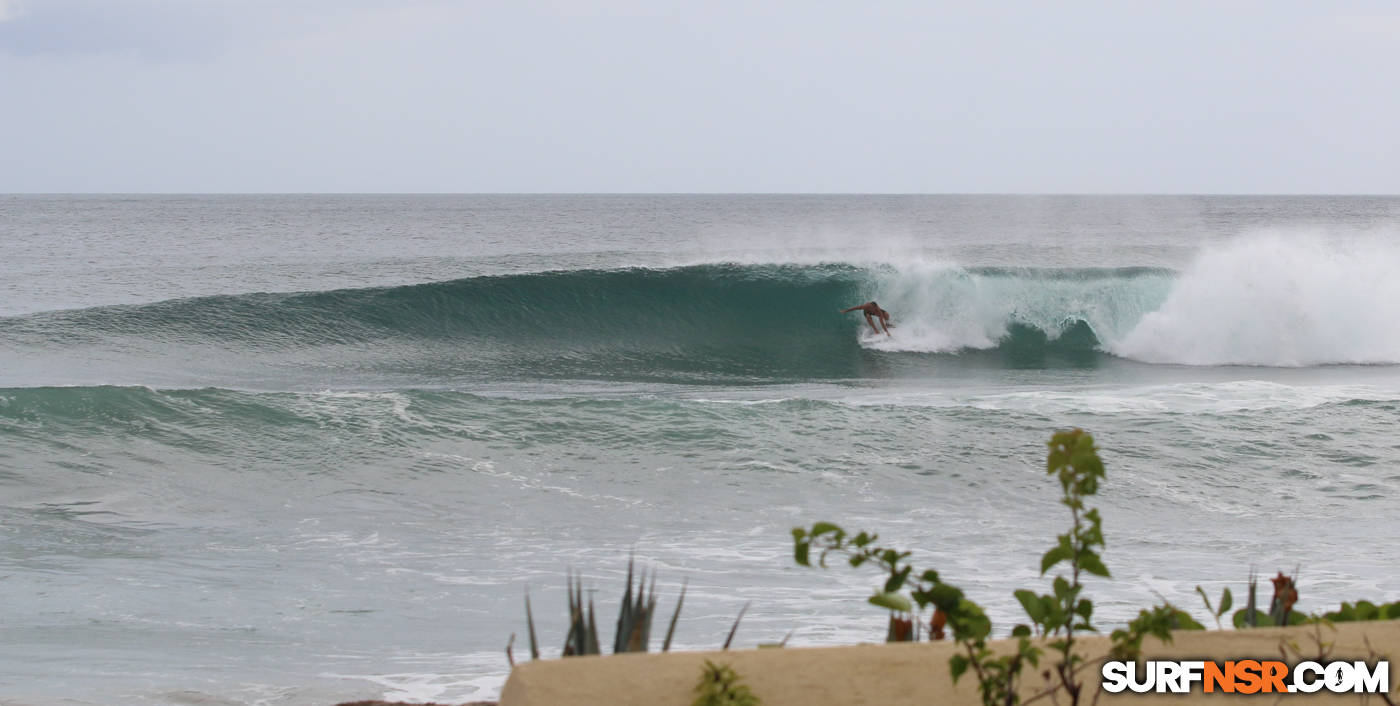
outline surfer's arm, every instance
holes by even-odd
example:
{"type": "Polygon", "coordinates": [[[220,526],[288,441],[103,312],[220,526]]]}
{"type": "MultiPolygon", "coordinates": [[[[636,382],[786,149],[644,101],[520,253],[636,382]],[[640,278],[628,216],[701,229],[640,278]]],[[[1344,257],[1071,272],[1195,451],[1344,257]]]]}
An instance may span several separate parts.
{"type": "Polygon", "coordinates": [[[841,309],[841,313],[847,313],[861,308],[861,304],[857,306],[855,306],[842,310],[841,309]]]}

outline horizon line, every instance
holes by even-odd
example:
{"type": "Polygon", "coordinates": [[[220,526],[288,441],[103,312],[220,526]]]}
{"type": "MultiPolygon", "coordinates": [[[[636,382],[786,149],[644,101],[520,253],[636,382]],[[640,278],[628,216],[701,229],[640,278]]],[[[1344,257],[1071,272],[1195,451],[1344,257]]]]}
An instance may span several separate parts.
{"type": "Polygon", "coordinates": [[[1353,197],[1386,198],[1400,197],[1400,193],[1364,192],[1012,192],[979,191],[959,192],[919,192],[757,191],[596,191],[360,191],[12,191],[0,192],[0,196],[287,196],[829,196],[921,196],[944,197],[1353,197]]]}

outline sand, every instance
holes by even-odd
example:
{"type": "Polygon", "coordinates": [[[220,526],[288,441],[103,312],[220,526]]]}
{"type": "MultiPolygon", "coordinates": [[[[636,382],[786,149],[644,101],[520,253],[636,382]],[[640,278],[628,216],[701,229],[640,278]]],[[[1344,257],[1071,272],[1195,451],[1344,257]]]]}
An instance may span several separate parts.
{"type": "MultiPolygon", "coordinates": [[[[518,664],[501,693],[500,706],[689,706],[705,659],[730,665],[765,706],[854,706],[862,704],[945,704],[951,706],[979,706],[976,680],[966,674],[956,686],[951,680],[947,660],[958,646],[946,642],[878,644],[830,648],[796,648],[624,655],[546,660],[518,664]]],[[[1144,657],[1217,660],[1257,658],[1297,662],[1296,652],[1281,658],[1286,641],[1301,647],[1304,660],[1319,656],[1318,638],[1330,645],[1330,658],[1374,660],[1375,656],[1400,658],[1400,620],[1274,629],[1176,632],[1170,645],[1148,636],[1144,643],[1144,657]]],[[[1133,701],[1153,704],[1249,702],[1261,706],[1282,702],[1361,704],[1361,695],[1327,693],[1270,695],[1204,694],[1199,686],[1190,694],[1100,694],[1101,704],[1133,701]]],[[[1108,652],[1108,637],[1091,637],[1083,642],[1083,654],[1096,662],[1083,672],[1090,685],[1081,703],[1090,704],[1099,679],[1098,660],[1108,652]]],[[[1023,701],[1043,691],[1047,682],[1040,674],[1029,674],[1021,687],[1023,701]]],[[[1400,661],[1391,665],[1391,699],[1396,701],[1397,685],[1400,661]]],[[[1035,703],[1068,704],[1062,694],[1055,699],[1040,697],[1035,703]]],[[[1372,696],[1367,703],[1382,706],[1383,700],[1372,696]]],[[[1011,642],[1004,640],[997,643],[1004,650],[1011,642]]]]}

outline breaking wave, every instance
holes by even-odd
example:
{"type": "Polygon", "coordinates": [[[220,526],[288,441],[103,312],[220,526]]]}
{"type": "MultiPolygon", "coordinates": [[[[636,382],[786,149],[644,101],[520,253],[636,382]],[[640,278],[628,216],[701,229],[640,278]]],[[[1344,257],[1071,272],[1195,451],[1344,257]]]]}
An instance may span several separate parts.
{"type": "Polygon", "coordinates": [[[1350,249],[1300,239],[1254,238],[1203,251],[1198,260],[1181,272],[1158,268],[968,268],[952,265],[712,264],[660,269],[575,270],[482,277],[404,286],[297,293],[228,295],[0,318],[0,341],[32,362],[37,352],[81,349],[169,359],[173,350],[231,351],[249,361],[275,358],[279,365],[340,365],[399,370],[415,380],[579,378],[648,380],[825,379],[876,376],[901,355],[958,356],[1017,366],[1093,363],[1106,354],[1151,364],[1288,366],[1400,363],[1400,285],[1393,275],[1400,267],[1396,252],[1373,247],[1350,249]],[[842,316],[838,310],[873,299],[893,314],[894,336],[875,335],[857,312],[842,316]]]}

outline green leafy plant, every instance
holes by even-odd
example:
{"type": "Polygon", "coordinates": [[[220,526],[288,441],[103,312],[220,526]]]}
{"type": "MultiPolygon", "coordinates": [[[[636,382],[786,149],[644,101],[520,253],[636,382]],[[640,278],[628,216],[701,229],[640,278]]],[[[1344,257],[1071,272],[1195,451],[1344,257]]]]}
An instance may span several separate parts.
{"type": "Polygon", "coordinates": [[[1233,598],[1229,587],[1224,588],[1218,602],[1219,608],[1213,607],[1209,598],[1205,591],[1201,586],[1197,585],[1195,589],[1200,596],[1205,605],[1207,610],[1215,619],[1217,630],[1221,628],[1220,618],[1227,612],[1233,604],[1233,598]]]}
{"type": "Polygon", "coordinates": [[[904,623],[912,623],[930,607],[934,608],[927,632],[931,638],[939,639],[947,629],[964,650],[949,661],[955,680],[969,670],[977,677],[983,702],[988,706],[1016,704],[1018,697],[1016,685],[1025,664],[1036,664],[1040,651],[1029,642],[1030,629],[1019,625],[1014,634],[1019,638],[1017,651],[1010,655],[997,655],[986,645],[993,627],[982,608],[967,598],[960,589],[942,581],[935,570],[917,571],[908,560],[909,552],[877,545],[878,535],[866,531],[852,535],[834,523],[818,522],[809,529],[797,528],[793,530],[795,560],[801,566],[812,566],[814,553],[818,565],[824,568],[832,555],[842,556],[851,567],[874,566],[887,576],[885,581],[867,601],[875,606],[892,612],[887,637],[891,642],[912,639],[904,623]]]}
{"type": "Polygon", "coordinates": [[[851,567],[875,566],[888,575],[883,587],[875,592],[867,601],[873,605],[889,610],[896,614],[910,614],[916,604],[922,609],[933,603],[932,590],[940,584],[937,572],[930,570],[922,572],[914,578],[914,568],[907,560],[911,553],[875,545],[879,535],[865,532],[852,536],[839,526],[828,522],[817,522],[809,529],[793,528],[795,562],[803,566],[811,566],[812,554],[816,550],[818,565],[826,569],[828,557],[833,554],[843,555],[851,567]]]}
{"type": "Polygon", "coordinates": [[[1164,603],[1139,612],[1138,616],[1128,623],[1126,627],[1112,632],[1111,639],[1110,658],[1117,660],[1136,660],[1141,656],[1143,639],[1150,635],[1156,637],[1164,643],[1172,643],[1171,630],[1204,630],[1203,626],[1184,611],[1168,603],[1164,603]]]}
{"type": "Polygon", "coordinates": [[[1400,620],[1400,601],[1384,604],[1376,604],[1362,599],[1353,603],[1343,602],[1337,610],[1326,612],[1320,617],[1330,622],[1344,622],[1394,620],[1400,620]]]}
{"type": "MultiPolygon", "coordinates": [[[[1001,655],[987,646],[993,625],[980,606],[965,597],[960,589],[941,580],[937,570],[918,571],[909,561],[910,552],[878,545],[878,535],[864,531],[852,535],[834,523],[824,522],[793,530],[795,560],[800,566],[825,565],[831,555],[841,555],[851,567],[876,566],[885,576],[885,581],[867,601],[891,612],[887,641],[916,639],[924,610],[934,607],[927,631],[931,639],[942,639],[946,627],[962,648],[948,663],[955,682],[969,672],[976,677],[983,706],[1014,706],[1020,702],[1018,685],[1027,667],[1039,668],[1043,653],[1041,645],[1058,656],[1046,673],[1049,685],[1029,701],[1062,692],[1076,705],[1085,687],[1080,672],[1089,662],[1075,651],[1076,635],[1097,630],[1092,621],[1094,605],[1083,593],[1083,576],[1111,577],[1099,553],[1105,545],[1100,511],[1085,504],[1096,492],[1106,473],[1092,436],[1079,429],[1054,434],[1048,445],[1046,473],[1059,480],[1062,504],[1070,511],[1071,526],[1041,558],[1041,576],[1060,566],[1065,570],[1053,577],[1050,594],[1021,589],[1013,592],[1031,622],[1012,627],[1015,650],[1001,655]]],[[[1112,654],[1135,658],[1148,634],[1169,642],[1172,629],[1200,629],[1201,625],[1175,606],[1164,604],[1142,611],[1126,628],[1112,632],[1112,654]]]]}
{"type": "Polygon", "coordinates": [[[702,671],[702,675],[694,690],[698,697],[692,702],[692,706],[760,706],[761,702],[740,679],[739,675],[727,664],[722,665],[706,660],[702,671]]]}
{"type": "Polygon", "coordinates": [[[1084,683],[1077,675],[1084,658],[1074,652],[1075,632],[1098,632],[1092,623],[1093,602],[1082,595],[1081,576],[1087,573],[1107,578],[1111,577],[1097,550],[1104,546],[1101,518],[1097,508],[1086,508],[1085,499],[1095,494],[1105,472],[1092,436],[1084,431],[1076,430],[1056,433],[1049,443],[1050,450],[1047,457],[1047,474],[1057,477],[1062,489],[1061,503],[1071,511],[1072,524],[1069,531],[1057,537],[1057,543],[1042,556],[1041,575],[1062,564],[1068,566],[1068,577],[1059,574],[1052,581],[1053,593],[1040,595],[1025,589],[1017,590],[1014,594],[1030,618],[1039,636],[1052,638],[1046,646],[1060,657],[1053,666],[1053,672],[1072,703],[1077,703],[1084,683]]]}
{"type": "Polygon", "coordinates": [[[1260,612],[1257,608],[1257,577],[1251,572],[1248,581],[1247,605],[1233,615],[1232,622],[1235,628],[1267,627],[1275,625],[1267,613],[1260,612]]]}
{"type": "Polygon", "coordinates": [[[980,607],[964,597],[959,589],[941,581],[934,569],[917,573],[907,559],[911,553],[875,545],[878,536],[864,531],[852,536],[833,523],[817,523],[809,530],[798,528],[793,530],[796,563],[809,566],[813,549],[820,551],[818,563],[824,567],[829,554],[841,553],[854,568],[870,562],[888,574],[884,586],[868,599],[871,604],[892,611],[887,639],[898,640],[909,631],[901,629],[907,615],[933,604],[936,614],[929,633],[934,635],[939,613],[965,651],[949,660],[955,681],[969,670],[977,676],[984,704],[1015,705],[1019,698],[1016,686],[1025,665],[1038,666],[1041,650],[1029,641],[1032,635],[1050,639],[1046,646],[1060,656],[1053,668],[1059,686],[1076,704],[1084,684],[1077,674],[1085,660],[1074,652],[1075,632],[1098,631],[1092,624],[1093,602],[1082,595],[1081,575],[1110,576],[1098,552],[1104,545],[1101,516],[1096,508],[1086,508],[1085,499],[1095,494],[1105,470],[1091,435],[1078,429],[1054,434],[1048,445],[1047,474],[1057,477],[1062,489],[1061,503],[1070,510],[1072,525],[1042,557],[1041,575],[1065,563],[1069,575],[1057,575],[1052,582],[1053,593],[1042,595],[1022,588],[1014,593],[1032,623],[1016,625],[1011,632],[1018,641],[1014,654],[997,656],[986,645],[992,624],[980,607]]]}

